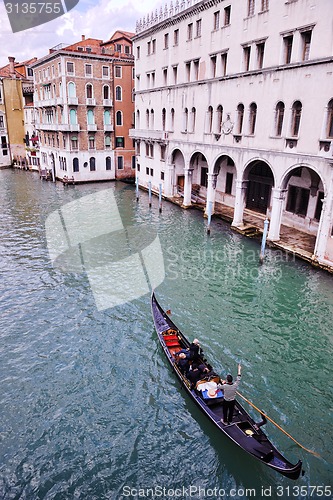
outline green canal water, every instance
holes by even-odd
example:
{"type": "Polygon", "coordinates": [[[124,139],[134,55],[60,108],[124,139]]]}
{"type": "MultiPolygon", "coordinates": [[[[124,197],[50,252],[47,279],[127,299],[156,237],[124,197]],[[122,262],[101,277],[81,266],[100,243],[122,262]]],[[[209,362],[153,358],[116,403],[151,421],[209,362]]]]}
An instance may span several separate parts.
{"type": "MultiPolygon", "coordinates": [[[[213,219],[210,238],[206,233],[206,222],[200,211],[182,209],[165,201],[160,214],[156,198],[149,209],[147,193],[141,193],[137,204],[134,187],[122,183],[85,185],[70,187],[41,181],[37,174],[18,171],[0,171],[0,499],[86,499],[165,498],[329,498],[333,474],[332,429],[332,359],[333,277],[275,250],[267,249],[264,265],[259,265],[260,243],[235,234],[222,220],[213,219]],[[242,362],[243,374],[240,391],[304,446],[318,453],[319,458],[302,449],[269,422],[265,431],[278,448],[293,462],[302,459],[305,473],[295,483],[278,475],[255,461],[218,433],[181,390],[157,342],[150,310],[150,294],[146,293],[128,302],[104,309],[98,308],[86,272],[71,272],[51,264],[45,222],[50,215],[72,201],[107,190],[114,196],[123,225],[144,233],[147,229],[158,235],[164,262],[165,278],[156,289],[158,299],[186,335],[199,338],[208,359],[223,376],[230,371],[235,374],[237,363],[242,362]]],[[[134,278],[118,284],[119,289],[130,289],[136,283],[134,278]]],[[[244,402],[245,407],[257,418],[255,411],[244,402]]]]}

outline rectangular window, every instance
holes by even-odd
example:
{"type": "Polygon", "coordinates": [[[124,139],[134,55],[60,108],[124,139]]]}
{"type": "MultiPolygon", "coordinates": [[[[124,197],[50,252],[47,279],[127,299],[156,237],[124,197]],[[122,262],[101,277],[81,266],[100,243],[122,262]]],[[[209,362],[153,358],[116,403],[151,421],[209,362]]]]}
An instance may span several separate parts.
{"type": "Polygon", "coordinates": [[[124,146],[124,137],[116,137],[116,147],[120,147],[123,148],[124,146]]]}
{"type": "Polygon", "coordinates": [[[153,176],[154,175],[154,171],[153,168],[150,168],[150,175],[153,176]]]}
{"type": "Polygon", "coordinates": [[[149,167],[146,167],[146,175],[149,175],[149,167]]]}
{"type": "Polygon", "coordinates": [[[116,51],[121,53],[122,51],[122,45],[120,44],[116,44],[116,51]]]}
{"type": "Polygon", "coordinates": [[[0,115],[0,128],[4,128],[4,116],[2,115],[0,115]]]}
{"type": "Polygon", "coordinates": [[[125,45],[124,48],[125,55],[126,53],[127,55],[131,54],[131,47],[127,45],[125,45]]]}
{"type": "Polygon", "coordinates": [[[310,50],[311,41],[312,31],[306,31],[301,33],[302,45],[302,60],[305,61],[309,60],[310,50]]]}
{"type": "Polygon", "coordinates": [[[249,71],[250,66],[250,62],[251,46],[248,46],[243,48],[243,61],[244,71],[249,71]]]}
{"type": "Polygon", "coordinates": [[[163,71],[163,81],[165,86],[167,85],[168,79],[168,72],[167,68],[164,68],[163,71]]]}
{"type": "Polygon", "coordinates": [[[120,170],[124,169],[124,160],[123,156],[118,156],[117,159],[117,169],[120,170]]]}
{"type": "Polygon", "coordinates": [[[166,145],[162,145],[160,146],[161,148],[161,154],[160,159],[163,161],[165,161],[166,145]]]}
{"type": "Polygon", "coordinates": [[[135,170],[136,166],[136,156],[132,156],[132,162],[131,160],[132,168],[133,169],[135,170]]]}
{"type": "Polygon", "coordinates": [[[109,78],[109,67],[107,66],[103,66],[102,69],[102,77],[105,78],[109,78]]]}
{"type": "Polygon", "coordinates": [[[227,52],[221,54],[221,76],[226,76],[227,72],[227,52]]]}
{"type": "Polygon", "coordinates": [[[228,172],[227,171],[226,176],[225,192],[226,194],[230,194],[232,193],[233,175],[232,173],[228,172]]]}
{"type": "Polygon", "coordinates": [[[164,36],[164,48],[167,49],[168,49],[169,45],[169,35],[167,32],[164,36]]]}
{"type": "Polygon", "coordinates": [[[217,59],[216,55],[212,56],[211,57],[211,73],[213,78],[217,77],[216,76],[216,71],[217,59]]]}
{"type": "Polygon", "coordinates": [[[186,63],[185,67],[186,81],[188,82],[190,81],[191,71],[191,62],[187,62],[189,63],[186,63]]]}
{"type": "Polygon", "coordinates": [[[292,50],[293,40],[293,35],[290,35],[283,38],[284,48],[284,61],[282,61],[286,64],[289,64],[291,61],[292,50]]]}
{"type": "Polygon", "coordinates": [[[224,8],[224,26],[228,26],[230,24],[231,20],[231,6],[228,6],[224,8]]]}
{"type": "Polygon", "coordinates": [[[201,32],[202,20],[200,19],[196,21],[196,37],[200,37],[201,36],[201,32]]]}
{"type": "Polygon", "coordinates": [[[150,55],[151,53],[151,41],[148,41],[147,44],[147,55],[150,55]]]}
{"type": "Polygon", "coordinates": [[[262,12],[270,10],[269,9],[269,0],[261,0],[261,10],[262,12]]]}
{"type": "Polygon", "coordinates": [[[220,11],[218,11],[214,13],[214,17],[213,30],[218,30],[220,26],[220,11]]]}
{"type": "Polygon", "coordinates": [[[193,36],[193,23],[189,23],[191,24],[188,24],[187,31],[187,39],[188,41],[192,40],[193,36]]]}
{"type": "Polygon", "coordinates": [[[196,82],[199,78],[199,60],[195,60],[194,62],[193,60],[194,70],[194,79],[196,82]]]}
{"type": "Polygon", "coordinates": [[[265,42],[261,42],[256,45],[257,51],[257,65],[258,69],[262,69],[263,68],[264,54],[265,46],[265,42]]]}
{"type": "Polygon", "coordinates": [[[173,66],[173,76],[174,84],[178,84],[177,83],[178,76],[177,78],[178,71],[178,67],[177,66],[173,66]]]}
{"type": "Polygon", "coordinates": [[[118,78],[122,78],[122,67],[120,66],[115,66],[115,77],[118,78]]]}
{"type": "Polygon", "coordinates": [[[174,46],[178,46],[179,42],[179,29],[175,29],[177,30],[174,30],[174,46]]]}
{"type": "Polygon", "coordinates": [[[255,0],[248,0],[248,17],[254,15],[255,5],[255,0]]]}
{"type": "Polygon", "coordinates": [[[155,54],[156,50],[156,39],[153,39],[152,42],[152,54],[155,54]]]}
{"type": "Polygon", "coordinates": [[[140,59],[140,46],[138,46],[137,49],[137,59],[140,59]]]}
{"type": "Polygon", "coordinates": [[[74,75],[74,63],[72,62],[67,62],[66,64],[67,74],[72,75],[74,75]]]}
{"type": "Polygon", "coordinates": [[[85,75],[88,76],[92,76],[92,65],[90,64],[85,64],[85,75]]]}

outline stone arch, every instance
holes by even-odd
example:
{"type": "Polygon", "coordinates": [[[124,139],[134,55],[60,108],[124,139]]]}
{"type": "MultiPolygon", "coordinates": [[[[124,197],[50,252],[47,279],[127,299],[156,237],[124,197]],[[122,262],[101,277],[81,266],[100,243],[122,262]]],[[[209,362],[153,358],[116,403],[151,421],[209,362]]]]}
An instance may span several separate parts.
{"type": "Polygon", "coordinates": [[[184,180],[185,160],[183,152],[180,149],[176,148],[171,152],[170,158],[170,162],[174,167],[174,178],[172,183],[176,188],[177,192],[182,192],[184,189],[184,180]]]}
{"type": "Polygon", "coordinates": [[[200,190],[200,188],[207,188],[208,182],[208,172],[209,168],[208,165],[208,161],[205,154],[200,151],[196,151],[191,154],[189,166],[192,171],[192,188],[196,190],[200,190]]]}
{"type": "Polygon", "coordinates": [[[316,234],[318,230],[318,226],[322,212],[322,204],[327,192],[327,187],[324,180],[314,167],[308,164],[296,164],[288,169],[281,180],[281,188],[286,194],[283,207],[282,222],[286,224],[309,233],[316,234]]]}
{"type": "Polygon", "coordinates": [[[233,199],[235,195],[237,173],[234,159],[230,155],[222,154],[217,157],[213,163],[213,187],[215,187],[215,201],[218,203],[222,203],[228,206],[233,206],[233,199]]]}
{"type": "Polygon", "coordinates": [[[252,159],[247,165],[244,170],[243,179],[247,181],[246,198],[246,208],[250,209],[256,212],[266,214],[271,205],[271,190],[276,184],[275,177],[272,169],[268,162],[261,159],[252,159]]]}

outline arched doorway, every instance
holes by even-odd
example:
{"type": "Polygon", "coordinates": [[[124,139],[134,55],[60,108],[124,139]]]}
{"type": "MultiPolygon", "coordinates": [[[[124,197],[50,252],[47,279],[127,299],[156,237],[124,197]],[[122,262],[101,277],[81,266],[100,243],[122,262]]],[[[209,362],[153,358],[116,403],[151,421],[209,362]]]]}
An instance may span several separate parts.
{"type": "Polygon", "coordinates": [[[247,173],[248,183],[246,199],[246,208],[261,213],[266,214],[267,210],[270,205],[271,194],[271,190],[274,185],[274,177],[271,168],[264,162],[260,160],[255,160],[247,167],[247,173]]]}
{"type": "Polygon", "coordinates": [[[179,149],[176,149],[172,152],[171,157],[171,164],[173,164],[175,168],[174,173],[175,171],[175,176],[173,180],[172,181],[172,186],[175,186],[176,192],[179,194],[183,194],[184,190],[184,174],[185,162],[183,154],[179,149]]]}

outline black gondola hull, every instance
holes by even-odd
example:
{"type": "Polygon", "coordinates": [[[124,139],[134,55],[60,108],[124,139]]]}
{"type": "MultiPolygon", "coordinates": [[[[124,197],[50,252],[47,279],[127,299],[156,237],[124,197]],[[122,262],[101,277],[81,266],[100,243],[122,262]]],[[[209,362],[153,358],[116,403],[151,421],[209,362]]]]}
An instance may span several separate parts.
{"type": "Polygon", "coordinates": [[[302,468],[302,462],[300,461],[295,465],[288,461],[275,447],[269,440],[262,430],[245,410],[238,401],[236,401],[233,421],[231,425],[223,425],[222,420],[223,411],[222,408],[222,401],[218,400],[205,400],[202,395],[181,372],[178,368],[174,354],[180,349],[188,348],[190,344],[188,340],[177,327],[158,303],[154,293],[153,292],[151,302],[153,319],[158,337],[165,354],[171,366],[189,395],[217,428],[237,445],[246,452],[261,462],[277,472],[291,479],[296,480],[300,475],[302,468]]]}

